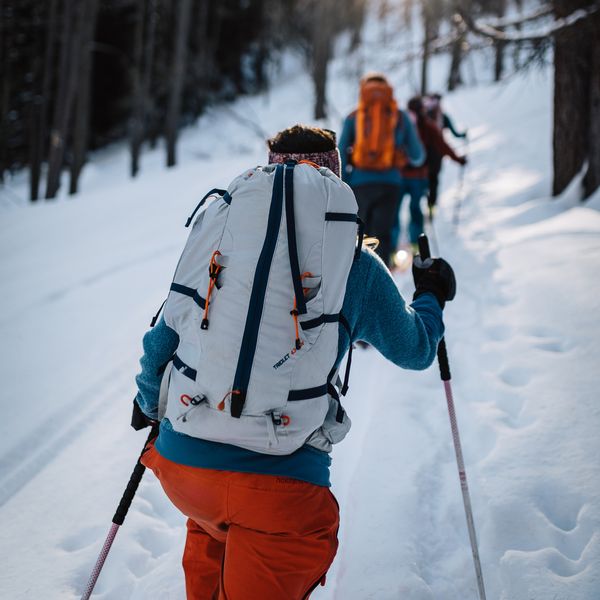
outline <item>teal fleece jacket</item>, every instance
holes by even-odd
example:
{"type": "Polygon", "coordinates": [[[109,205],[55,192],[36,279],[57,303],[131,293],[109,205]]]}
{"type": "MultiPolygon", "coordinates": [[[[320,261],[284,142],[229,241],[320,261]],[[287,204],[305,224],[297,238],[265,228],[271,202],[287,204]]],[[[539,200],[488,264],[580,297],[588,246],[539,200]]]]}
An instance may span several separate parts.
{"type": "MultiPolygon", "coordinates": [[[[437,346],[444,333],[441,308],[435,297],[428,293],[421,295],[408,307],[385,265],[371,250],[363,250],[350,270],[342,311],[350,327],[350,338],[345,328],[339,325],[339,339],[336,365],[340,364],[351,343],[360,340],[367,342],[392,362],[403,368],[421,370],[431,365],[436,355],[437,346]]],[[[288,456],[274,456],[254,452],[234,446],[191,437],[174,431],[169,419],[163,419],[155,446],[162,456],[177,463],[197,467],[231,471],[259,473],[293,478],[324,486],[329,486],[330,455],[306,445],[288,456]]],[[[144,353],[140,361],[142,369],[136,379],[138,388],[137,402],[144,413],[151,418],[157,418],[158,400],[161,378],[159,370],[170,358],[178,347],[179,336],[161,319],[155,327],[146,333],[143,339],[144,353]]]]}

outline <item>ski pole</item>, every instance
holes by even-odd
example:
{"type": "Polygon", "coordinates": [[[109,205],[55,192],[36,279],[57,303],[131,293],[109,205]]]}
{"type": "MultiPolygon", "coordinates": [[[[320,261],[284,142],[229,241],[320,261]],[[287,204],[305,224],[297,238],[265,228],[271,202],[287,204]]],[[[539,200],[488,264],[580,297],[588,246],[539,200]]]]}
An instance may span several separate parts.
{"type": "Polygon", "coordinates": [[[433,207],[429,206],[429,223],[430,227],[429,227],[434,249],[439,255],[439,246],[437,237],[436,230],[434,223],[433,211],[433,207]]]}
{"type": "MultiPolygon", "coordinates": [[[[457,422],[451,384],[451,376],[445,340],[443,337],[438,346],[437,355],[441,379],[443,383],[446,397],[453,440],[463,501],[466,517],[480,600],[486,600],[485,590],[479,554],[471,503],[457,422]]],[[[428,240],[426,234],[421,234],[418,241],[420,256],[423,261],[430,257],[430,252],[428,240]]]]}
{"type": "Polygon", "coordinates": [[[458,228],[459,223],[460,219],[460,213],[463,196],[464,181],[465,175],[465,171],[466,165],[461,165],[460,168],[459,183],[454,207],[453,218],[453,225],[455,229],[458,228]]]}
{"type": "MultiPolygon", "coordinates": [[[[461,165],[460,169],[459,182],[454,209],[453,220],[454,229],[458,228],[460,218],[460,214],[461,206],[463,198],[464,190],[464,185],[465,173],[466,165],[461,165]]],[[[468,138],[465,133],[464,155],[468,157],[468,138]]]]}
{"type": "Polygon", "coordinates": [[[89,600],[119,528],[123,523],[130,507],[138,487],[146,468],[141,462],[141,458],[148,443],[158,435],[158,425],[154,425],[151,430],[146,442],[132,473],[124,493],[120,501],[112,520],[112,524],[108,534],[81,598],[81,600],[89,600]]]}

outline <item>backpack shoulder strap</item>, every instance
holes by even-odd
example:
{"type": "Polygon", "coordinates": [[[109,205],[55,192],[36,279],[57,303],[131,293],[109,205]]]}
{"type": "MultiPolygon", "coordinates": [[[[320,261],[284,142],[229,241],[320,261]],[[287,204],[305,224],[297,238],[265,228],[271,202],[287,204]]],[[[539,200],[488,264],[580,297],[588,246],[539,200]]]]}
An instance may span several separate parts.
{"type": "Polygon", "coordinates": [[[400,129],[402,131],[404,128],[404,115],[402,110],[398,109],[397,123],[396,127],[400,129]]]}

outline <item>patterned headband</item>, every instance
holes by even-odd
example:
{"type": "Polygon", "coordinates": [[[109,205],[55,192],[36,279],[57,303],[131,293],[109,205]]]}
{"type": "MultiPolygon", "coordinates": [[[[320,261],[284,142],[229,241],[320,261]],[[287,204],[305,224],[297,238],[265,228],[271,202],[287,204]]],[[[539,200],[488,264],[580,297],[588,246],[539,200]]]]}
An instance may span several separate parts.
{"type": "Polygon", "coordinates": [[[269,152],[269,164],[282,164],[289,160],[295,160],[299,162],[305,160],[313,162],[320,166],[329,168],[333,173],[339,177],[341,176],[340,161],[340,155],[338,149],[336,148],[326,152],[304,153],[287,153],[269,152]]]}

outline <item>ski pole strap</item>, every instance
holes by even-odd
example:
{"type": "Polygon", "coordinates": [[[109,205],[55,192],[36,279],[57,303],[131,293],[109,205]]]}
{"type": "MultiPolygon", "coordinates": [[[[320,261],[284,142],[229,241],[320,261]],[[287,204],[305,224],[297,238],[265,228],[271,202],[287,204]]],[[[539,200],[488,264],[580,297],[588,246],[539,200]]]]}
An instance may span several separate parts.
{"type": "Polygon", "coordinates": [[[331,396],[336,401],[337,405],[336,417],[336,422],[341,423],[343,422],[345,412],[341,402],[339,394],[334,384],[330,382],[327,383],[328,392],[331,396]]]}
{"type": "Polygon", "coordinates": [[[124,493],[120,501],[111,523],[121,526],[124,521],[146,468],[141,462],[141,457],[146,451],[147,444],[152,440],[158,436],[158,423],[152,427],[146,442],[130,478],[124,493]]]}
{"type": "Polygon", "coordinates": [[[447,351],[445,340],[443,337],[439,342],[437,351],[438,363],[440,371],[441,381],[451,381],[451,376],[447,351]]]}
{"type": "Polygon", "coordinates": [[[346,318],[340,313],[339,319],[340,323],[346,331],[349,338],[349,345],[348,355],[345,372],[343,383],[341,390],[341,393],[344,397],[347,393],[349,388],[349,378],[351,369],[353,348],[354,348],[352,341],[351,328],[346,318]]]}
{"type": "Polygon", "coordinates": [[[349,387],[349,379],[351,368],[352,361],[353,345],[351,344],[349,349],[344,378],[342,387],[340,391],[341,395],[345,396],[347,394],[349,387]]]}
{"type": "MultiPolygon", "coordinates": [[[[341,403],[340,396],[338,389],[333,381],[336,376],[337,372],[336,366],[334,365],[328,375],[327,380],[327,393],[337,402],[336,418],[337,423],[342,423],[344,419],[345,411],[341,403]]],[[[337,378],[339,382],[339,377],[337,377],[337,378]]]]}

